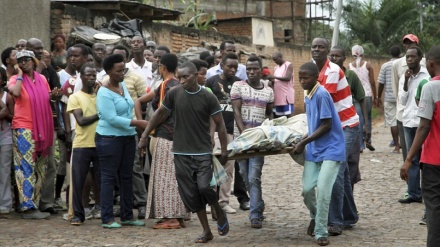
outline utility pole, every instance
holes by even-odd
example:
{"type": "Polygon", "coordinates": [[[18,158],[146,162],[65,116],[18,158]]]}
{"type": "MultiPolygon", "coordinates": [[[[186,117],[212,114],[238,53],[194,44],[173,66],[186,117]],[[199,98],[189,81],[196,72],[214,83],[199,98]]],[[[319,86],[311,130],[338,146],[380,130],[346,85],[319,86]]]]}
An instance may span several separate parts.
{"type": "Polygon", "coordinates": [[[331,47],[338,45],[339,31],[340,22],[342,10],[342,0],[338,0],[338,6],[337,6],[335,22],[334,27],[333,34],[332,38],[331,47]]]}

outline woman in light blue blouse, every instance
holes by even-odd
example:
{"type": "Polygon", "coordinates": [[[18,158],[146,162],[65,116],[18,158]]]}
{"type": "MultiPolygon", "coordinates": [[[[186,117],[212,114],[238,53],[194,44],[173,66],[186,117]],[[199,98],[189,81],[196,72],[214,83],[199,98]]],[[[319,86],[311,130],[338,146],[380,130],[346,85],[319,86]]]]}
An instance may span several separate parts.
{"type": "Polygon", "coordinates": [[[126,71],[123,55],[118,54],[108,56],[103,62],[103,68],[109,76],[109,83],[101,87],[97,94],[97,106],[99,121],[96,130],[96,134],[95,141],[101,167],[101,212],[102,226],[105,228],[119,228],[123,225],[128,225],[141,226],[145,225],[144,221],[134,220],[132,209],[133,209],[133,199],[132,180],[133,166],[136,147],[135,144],[135,127],[145,128],[148,122],[144,120],[133,120],[133,111],[134,103],[127,90],[124,80],[124,75],[126,71]],[[115,222],[113,214],[113,195],[114,187],[118,177],[121,200],[121,224],[115,222]]]}

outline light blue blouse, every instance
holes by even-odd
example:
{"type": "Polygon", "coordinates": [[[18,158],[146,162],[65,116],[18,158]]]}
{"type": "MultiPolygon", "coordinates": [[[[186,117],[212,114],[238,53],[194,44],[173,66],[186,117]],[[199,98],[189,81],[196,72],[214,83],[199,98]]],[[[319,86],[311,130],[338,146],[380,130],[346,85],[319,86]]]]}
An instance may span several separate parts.
{"type": "Polygon", "coordinates": [[[105,87],[100,88],[97,94],[97,108],[99,119],[97,127],[96,132],[101,135],[114,136],[128,136],[136,134],[135,127],[130,125],[130,123],[133,118],[133,112],[134,103],[131,97],[126,88],[125,82],[121,82],[122,87],[124,92],[124,96],[118,94],[105,87]]]}

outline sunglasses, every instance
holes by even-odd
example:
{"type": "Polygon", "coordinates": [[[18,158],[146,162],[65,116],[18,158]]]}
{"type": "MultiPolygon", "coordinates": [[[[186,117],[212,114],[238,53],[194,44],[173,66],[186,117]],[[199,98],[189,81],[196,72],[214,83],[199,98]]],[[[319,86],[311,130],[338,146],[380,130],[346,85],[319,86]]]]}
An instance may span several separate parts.
{"type": "Polygon", "coordinates": [[[17,62],[20,63],[24,62],[28,62],[33,59],[30,57],[23,57],[25,58],[21,58],[17,59],[17,62]]]}

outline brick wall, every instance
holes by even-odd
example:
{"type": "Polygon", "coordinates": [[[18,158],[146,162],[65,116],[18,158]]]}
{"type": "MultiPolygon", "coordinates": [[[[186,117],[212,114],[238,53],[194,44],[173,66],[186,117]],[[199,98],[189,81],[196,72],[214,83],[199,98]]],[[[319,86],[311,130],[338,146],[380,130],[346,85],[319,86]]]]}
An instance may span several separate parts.
{"type": "MultiPolygon", "coordinates": [[[[292,9],[291,2],[273,2],[272,7],[273,5],[272,15],[273,13],[273,18],[282,18],[291,17],[292,15],[292,9]]],[[[305,17],[305,0],[296,0],[295,2],[294,0],[294,5],[295,17],[305,17]]],[[[270,17],[271,15],[270,3],[271,2],[267,1],[265,11],[266,9],[266,14],[265,12],[266,17],[270,17]]]]}
{"type": "Polygon", "coordinates": [[[240,19],[225,21],[221,21],[216,24],[218,25],[213,25],[212,27],[216,29],[218,32],[227,34],[235,36],[247,36],[252,37],[252,18],[242,18],[244,19],[240,19]]]}
{"type": "Polygon", "coordinates": [[[76,26],[80,26],[84,25],[93,27],[93,23],[91,17],[90,11],[88,9],[84,8],[56,2],[52,2],[51,9],[51,38],[56,34],[63,34],[67,40],[70,35],[72,28],[76,26]]]}

